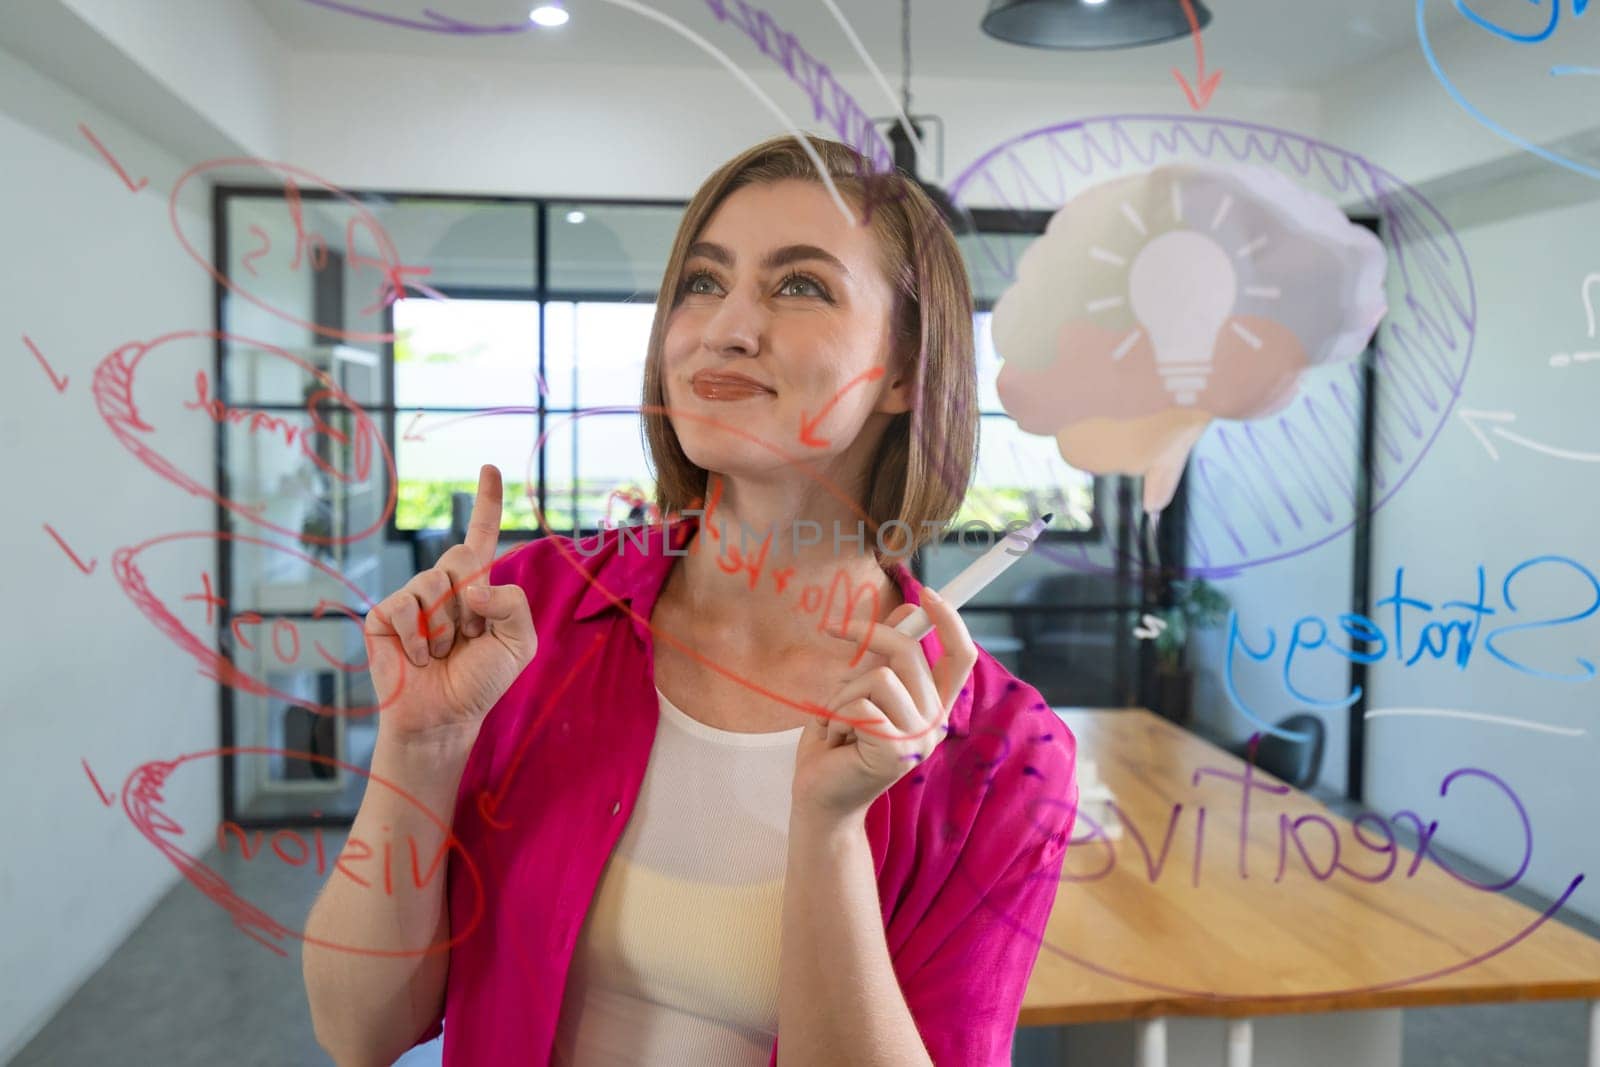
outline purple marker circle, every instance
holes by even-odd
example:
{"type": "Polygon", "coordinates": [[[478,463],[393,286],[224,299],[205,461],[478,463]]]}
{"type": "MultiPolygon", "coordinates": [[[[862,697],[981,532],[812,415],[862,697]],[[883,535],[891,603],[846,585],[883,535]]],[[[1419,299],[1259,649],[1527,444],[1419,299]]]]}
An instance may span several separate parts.
{"type": "MultiPolygon", "coordinates": [[[[1263,1014],[1338,999],[1386,992],[1393,1007],[1427,1004],[1427,993],[1407,990],[1482,966],[1525,941],[1565,909],[1588,877],[1578,872],[1544,909],[1503,910],[1485,918],[1479,942],[1437,938],[1425,956],[1382,961],[1369,970],[1374,980],[1360,985],[1335,972],[1328,982],[1302,980],[1327,949],[1315,941],[1286,945],[1273,965],[1249,966],[1255,930],[1226,931],[1177,920],[1217,905],[1213,915],[1253,915],[1251,903],[1277,897],[1291,908],[1277,910],[1276,922],[1296,914],[1308,888],[1335,879],[1332,894],[1361,893],[1373,920],[1406,921],[1370,896],[1375,886],[1398,886],[1419,902],[1448,878],[1493,898],[1520,883],[1533,857],[1533,831],[1522,802],[1506,782],[1479,768],[1458,768],[1442,777],[1440,798],[1460,776],[1484,777],[1500,786],[1522,819],[1523,858],[1513,876],[1491,886],[1471,881],[1426,848],[1413,855],[1389,828],[1376,846],[1354,823],[1338,828],[1314,801],[1285,788],[1237,817],[1250,828],[1252,869],[1246,874],[1233,796],[1214,807],[1228,821],[1211,823],[1211,838],[1187,797],[1158,814],[1170,797],[1141,813],[1112,812],[1124,833],[1114,841],[1078,803],[1074,769],[1078,740],[1062,749],[1055,723],[1028,748],[980,765],[993,770],[981,789],[1027,790],[1026,819],[1015,826],[1018,853],[1037,857],[1038,867],[999,891],[986,873],[957,863],[947,891],[968,892],[991,919],[1075,971],[1126,985],[1141,1017],[1226,1013],[1231,1000],[1283,1006],[1250,1011],[1263,1014]],[[1098,929],[1096,916],[1113,898],[1171,920],[1149,936],[1129,942],[1115,923],[1098,929]],[[1281,821],[1286,815],[1324,822],[1335,834],[1331,859],[1324,838],[1281,821]],[[1086,916],[1100,932],[1049,927],[1061,910],[1086,916]],[[1282,847],[1276,873],[1267,848],[1274,824],[1282,847]],[[1117,877],[1095,897],[1077,886],[1117,877]],[[1077,850],[1098,846],[1107,856],[1077,857],[1077,850]],[[1207,974],[1227,975],[1228,987],[1209,984],[1207,974]],[[1014,905],[1002,894],[1029,897],[1027,904],[1014,905]],[[1062,815],[1071,821],[1070,838],[1062,838],[1062,815]]],[[[925,773],[960,777],[971,759],[956,740],[948,755],[928,761],[925,773]]],[[[1133,759],[1137,774],[1185,780],[1187,768],[1133,759]]],[[[1394,828],[1407,812],[1369,818],[1394,828]]],[[[1054,719],[1042,700],[1029,707],[1054,719]]]]}
{"type": "MultiPolygon", "coordinates": [[[[1172,162],[1216,162],[1269,166],[1348,209],[1352,215],[1377,219],[1388,256],[1390,309],[1372,345],[1378,392],[1371,510],[1375,512],[1402,487],[1447,422],[1470,364],[1478,310],[1473,279],[1459,240],[1440,212],[1409,184],[1360,156],[1290,131],[1234,120],[1156,114],[1100,116],[1037,129],[1001,143],[966,168],[949,187],[957,203],[1054,212],[1081,190],[1109,179],[1172,162]]],[[[1353,362],[1307,370],[1297,399],[1279,414],[1248,422],[1215,419],[1190,456],[1189,575],[1224,578],[1263,563],[1288,559],[1334,540],[1352,528],[1356,515],[1362,364],[1353,362]]],[[[1036,544],[1035,549],[1071,569],[1111,572],[1115,565],[1091,559],[1087,550],[1036,544]]],[[[1015,253],[979,234],[979,250],[1004,277],[1014,277],[1015,253]]]]}

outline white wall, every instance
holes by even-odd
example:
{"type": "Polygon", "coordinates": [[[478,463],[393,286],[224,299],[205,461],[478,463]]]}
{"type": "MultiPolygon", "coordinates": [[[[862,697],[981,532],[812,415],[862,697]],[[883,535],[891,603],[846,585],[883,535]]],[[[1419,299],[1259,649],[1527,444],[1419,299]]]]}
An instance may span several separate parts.
{"type": "MultiPolygon", "coordinates": [[[[1600,386],[1600,361],[1553,368],[1550,355],[1600,347],[1589,338],[1579,284],[1600,266],[1585,235],[1600,227],[1600,186],[1538,165],[1526,177],[1438,201],[1460,236],[1475,275],[1479,313],[1476,345],[1460,403],[1463,408],[1512,413],[1515,422],[1481,424],[1500,456],[1496,461],[1459,418],[1453,419],[1402,493],[1377,518],[1374,541],[1374,598],[1391,594],[1395,568],[1404,567],[1405,594],[1437,604],[1477,598],[1476,567],[1484,566],[1487,616],[1465,667],[1457,666],[1457,637],[1443,661],[1427,654],[1409,668],[1392,655],[1372,668],[1369,707],[1467,710],[1586,734],[1576,737],[1460,719],[1388,718],[1369,721],[1369,795],[1385,812],[1407,807],[1441,819],[1440,841],[1509,874],[1521,863],[1524,833],[1511,803],[1486,783],[1465,780],[1440,799],[1441,777],[1460,767],[1479,767],[1502,777],[1525,803],[1533,830],[1533,860],[1526,882],[1553,898],[1578,874],[1600,869],[1600,840],[1595,834],[1594,770],[1600,751],[1600,680],[1562,681],[1521,672],[1495,659],[1484,637],[1500,626],[1560,619],[1593,609],[1600,594],[1581,572],[1561,564],[1540,564],[1522,573],[1511,587],[1514,611],[1505,604],[1502,586],[1509,570],[1537,556],[1565,556],[1600,576],[1595,534],[1600,528],[1600,464],[1553,456],[1494,434],[1496,424],[1537,444],[1600,458],[1593,403],[1600,386]]],[[[1538,671],[1584,677],[1600,646],[1600,615],[1504,637],[1494,641],[1504,655],[1538,671]]],[[[1468,611],[1407,609],[1406,657],[1413,655],[1420,624],[1472,618],[1468,611]]],[[[1600,918],[1600,894],[1590,880],[1571,901],[1576,910],[1600,918]]],[[[1393,608],[1373,609],[1393,642],[1393,608]]]]}
{"type": "MultiPolygon", "coordinates": [[[[7,1060],[102,961],[179,877],[173,866],[132,828],[120,805],[103,805],[80,760],[112,797],[138,764],[216,746],[217,687],[196,673],[195,662],[146,620],[113,578],[112,553],[163,533],[214,528],[213,506],[159,479],[118,444],[97,412],[90,386],[96,365],[119,345],[174,330],[210,327],[209,287],[199,266],[180,249],[168,228],[166,195],[184,163],[0,50],[0,156],[5,162],[0,217],[9,252],[0,263],[0,321],[9,374],[0,401],[8,521],[0,535],[9,607],[0,623],[0,722],[0,806],[10,813],[0,870],[0,959],[5,959],[6,996],[0,999],[0,1060],[7,1060]],[[86,123],[135,178],[148,176],[150,186],[132,194],[76,129],[86,123]],[[68,385],[60,394],[23,344],[29,336],[68,385]],[[93,572],[84,575],[42,527],[54,528],[93,572]]],[[[155,410],[191,394],[193,372],[209,363],[209,348],[196,344],[152,357],[138,375],[135,398],[155,410]]],[[[219,799],[213,774],[174,776],[160,807],[190,829],[216,823],[219,799]]],[[[212,551],[179,548],[139,559],[145,577],[155,589],[198,588],[200,571],[215,568],[212,551]]],[[[211,425],[204,418],[161,427],[160,444],[211,483],[211,425]]],[[[179,207],[187,232],[210,241],[204,201],[179,207]]]]}
{"type": "MultiPolygon", "coordinates": [[[[17,250],[0,269],[0,343],[12,347],[13,376],[0,404],[10,498],[22,511],[6,532],[14,608],[3,625],[5,746],[0,791],[18,817],[0,865],[0,911],[27,919],[0,932],[0,959],[28,977],[0,1007],[0,1060],[16,1050],[177,877],[169,864],[98,798],[78,760],[86,760],[108,793],[139,763],[216,744],[216,692],[185,655],[147,624],[109,576],[114,549],[172,530],[212,528],[212,506],[161,481],[119,448],[97,416],[87,388],[95,363],[124,340],[211,325],[210,282],[171,239],[164,200],[173,179],[206,152],[237,150],[291,161],[345,188],[586,197],[687,197],[718,162],[782,128],[725,70],[555,65],[301,51],[289,54],[243,0],[130,5],[108,0],[43,0],[0,31],[56,82],[0,51],[1,230],[17,250]],[[76,130],[86,121],[148,189],[130,194],[76,130]],[[71,384],[58,395],[19,342],[26,332],[71,384]],[[97,569],[84,577],[41,528],[48,521],[97,569]]],[[[1581,236],[1600,222],[1600,208],[1547,178],[1496,190],[1492,201],[1530,209],[1491,219],[1478,193],[1438,200],[1463,237],[1478,281],[1481,327],[1465,403],[1517,412],[1516,429],[1560,447],[1597,452],[1586,404],[1599,363],[1554,370],[1545,357],[1586,342],[1576,285],[1589,269],[1581,236]]],[[[1403,493],[1378,513],[1375,577],[1404,564],[1412,591],[1435,601],[1470,596],[1474,565],[1485,563],[1492,598],[1508,567],[1538,553],[1564,553],[1596,569],[1593,467],[1504,443],[1496,465],[1464,427],[1449,427],[1403,493]]],[[[1380,807],[1439,813],[1442,841],[1493,864],[1515,866],[1516,825],[1499,799],[1465,785],[1445,803],[1437,797],[1440,775],[1461,765],[1483,766],[1510,780],[1528,806],[1537,844],[1530,883],[1552,894],[1600,858],[1590,826],[1595,804],[1578,791],[1596,743],[1460,721],[1380,719],[1369,725],[1369,798],[1380,807]]],[[[1226,84],[1208,114],[1286,127],[1363,153],[1409,182],[1446,190],[1517,151],[1459,111],[1408,45],[1310,94],[1226,84]]],[[[989,146],[1036,128],[1099,114],[1180,111],[1175,88],[958,81],[917,75],[915,109],[942,115],[952,135],[942,175],[949,181],[989,146]]],[[[1480,647],[1465,672],[1444,664],[1375,667],[1369,688],[1372,708],[1424,705],[1514,715],[1568,728],[1588,728],[1594,688],[1530,678],[1497,663],[1480,647]]],[[[1331,619],[1348,606],[1349,540],[1224,581],[1251,642],[1305,614],[1331,619]]],[[[1584,108],[1549,106],[1543,82],[1530,79],[1493,99],[1506,120],[1539,141],[1581,138],[1592,125],[1584,108]]],[[[748,42],[724,35],[722,44],[793,117],[816,130],[806,97],[748,42]]],[[[1201,642],[1201,720],[1228,733],[1248,730],[1219,693],[1220,633],[1201,642]]],[[[1506,45],[1457,31],[1446,56],[1469,90],[1504,65],[1506,45]]],[[[1593,654],[1596,620],[1518,642],[1555,671],[1593,654]]],[[[193,830],[219,818],[214,778],[175,779],[163,806],[193,830]]],[[[152,398],[185,396],[208,354],[198,346],[158,362],[141,382],[152,398]]],[[[1240,694],[1273,717],[1288,710],[1276,677],[1281,659],[1260,666],[1239,660],[1240,694]]],[[[1342,693],[1344,662],[1322,652],[1295,671],[1302,688],[1321,695],[1342,693]]],[[[152,583],[191,581],[214,560],[200,552],[148,558],[152,583]]],[[[1574,604],[1573,585],[1529,583],[1525,615],[1574,604]]],[[[209,478],[212,433],[199,419],[179,445],[209,478]]],[[[868,77],[840,76],[869,114],[890,110],[868,77]]],[[[1342,783],[1345,744],[1336,713],[1323,781],[1342,783]]],[[[207,236],[208,205],[190,201],[180,209],[189,233],[207,236]]],[[[664,38],[664,64],[691,46],[664,38]]],[[[1589,885],[1574,904],[1600,916],[1589,885]]]]}
{"type": "MultiPolygon", "coordinates": [[[[343,53],[298,53],[292,60],[290,158],[340,186],[524,195],[688,198],[715,166],[753,143],[784,131],[772,114],[726,70],[518,64],[343,53]]],[[[916,77],[914,109],[941,115],[952,135],[944,160],[947,180],[992,146],[1029,130],[1097,114],[1174,111],[1174,90],[1162,87],[1061,85],[916,77]]],[[[1218,114],[1271,123],[1314,135],[1320,130],[1320,108],[1315,95],[1240,88],[1230,93],[1218,114]]],[[[754,46],[734,38],[728,52],[801,128],[830,133],[814,121],[807,96],[754,46]]],[[[839,75],[840,82],[870,115],[888,115],[891,107],[869,76],[839,75]]]]}
{"type": "MultiPolygon", "coordinates": [[[[1430,69],[1419,43],[1413,36],[1391,52],[1345,73],[1322,87],[1326,134],[1332,142],[1366,155],[1414,185],[1422,185],[1503,159],[1524,154],[1519,146],[1496,135],[1468,114],[1430,69]]],[[[1599,31],[1591,21],[1573,19],[1564,11],[1563,29],[1544,44],[1519,46],[1459,18],[1430,39],[1441,70],[1465,100],[1490,120],[1536,145],[1557,147],[1593,165],[1593,152],[1583,150],[1600,124],[1591,106],[1592,78],[1551,76],[1548,69],[1555,64],[1591,64],[1599,31]]],[[[1490,17],[1513,21],[1507,6],[1482,8],[1490,17]]],[[[1526,31],[1548,16],[1541,11],[1527,13],[1526,31]]],[[[1447,0],[1429,0],[1437,8],[1447,0]]]]}
{"type": "Polygon", "coordinates": [[[124,0],[58,0],[213,125],[224,130],[247,152],[273,159],[283,150],[287,117],[282,107],[287,51],[256,8],[246,0],[163,0],[159,4],[129,3],[124,0]]]}
{"type": "MultiPolygon", "coordinates": [[[[1600,269],[1586,236],[1600,219],[1597,184],[1529,154],[1475,120],[1450,96],[1414,44],[1345,74],[1323,88],[1328,138],[1368,155],[1427,194],[1459,235],[1476,287],[1478,322],[1472,361],[1456,408],[1511,412],[1517,420],[1501,427],[1535,442],[1600,455],[1591,411],[1600,363],[1551,368],[1549,355],[1592,347],[1578,288],[1587,273],[1600,269]]],[[[1495,660],[1479,634],[1466,668],[1456,666],[1456,637],[1445,660],[1426,655],[1409,668],[1391,654],[1369,670],[1368,707],[1375,711],[1411,708],[1501,716],[1588,734],[1578,737],[1453,718],[1384,717],[1367,720],[1367,801],[1385,812],[1410,808],[1440,822],[1438,840],[1509,876],[1522,863],[1523,826],[1508,799],[1481,780],[1460,780],[1441,798],[1441,778],[1460,767],[1482,768],[1503,778],[1525,803],[1533,832],[1533,860],[1523,883],[1552,898],[1600,862],[1600,844],[1593,835],[1597,683],[1560,682],[1519,672],[1495,660]]],[[[1512,590],[1518,611],[1509,613],[1500,594],[1508,569],[1540,555],[1561,555],[1600,572],[1594,548],[1596,464],[1546,455],[1494,435],[1492,421],[1481,425],[1501,455],[1496,462],[1455,413],[1404,489],[1375,515],[1372,600],[1392,594],[1395,568],[1404,567],[1406,593],[1435,604],[1476,597],[1476,566],[1484,565],[1487,604],[1498,611],[1481,628],[1555,618],[1585,610],[1590,592],[1580,573],[1545,564],[1524,573],[1512,590]]],[[[1582,79],[1551,77],[1549,67],[1592,56],[1597,27],[1564,17],[1562,30],[1544,45],[1517,45],[1463,23],[1433,41],[1440,66],[1470,104],[1522,138],[1592,166],[1596,114],[1579,97],[1582,79]]],[[[1577,659],[1593,659],[1600,626],[1592,619],[1502,638],[1507,655],[1552,673],[1585,674],[1577,659]]],[[[1430,614],[1408,608],[1405,657],[1415,653],[1419,625],[1471,618],[1469,612],[1440,608],[1430,614]]],[[[1570,905],[1590,917],[1600,916],[1600,894],[1586,882],[1570,905]]],[[[1373,606],[1373,614],[1393,643],[1393,608],[1373,606]]]]}
{"type": "MultiPolygon", "coordinates": [[[[331,52],[296,52],[291,64],[290,159],[340,187],[486,194],[687,199],[715,166],[749,145],[784,130],[769,110],[720,67],[705,70],[536,64],[331,52]],[[404,106],[396,106],[396,83],[404,85],[404,106]]],[[[1168,87],[1023,83],[918,76],[915,80],[914,109],[942,116],[950,133],[942,172],[947,183],[995,144],[1039,128],[1101,114],[1174,112],[1175,89],[1168,87]]],[[[1272,124],[1314,136],[1320,132],[1320,103],[1314,94],[1239,86],[1220,99],[1212,114],[1272,124]]],[[[834,135],[813,119],[808,98],[773,62],[735,32],[717,41],[803,129],[834,135]]],[[[839,81],[869,115],[887,115],[890,105],[869,75],[839,74],[839,81]]],[[[1030,560],[1017,567],[986,595],[997,598],[1055,565],[1030,560]]],[[[384,557],[389,576],[409,574],[410,554],[393,548],[384,557]]],[[[999,615],[976,620],[977,631],[1005,633],[1009,624],[999,615]]],[[[946,560],[929,563],[935,577],[971,557],[951,551],[946,560]]],[[[663,42],[664,55],[678,59],[693,47],[670,37],[663,42]]],[[[925,177],[937,172],[932,155],[922,167],[925,177]]]]}

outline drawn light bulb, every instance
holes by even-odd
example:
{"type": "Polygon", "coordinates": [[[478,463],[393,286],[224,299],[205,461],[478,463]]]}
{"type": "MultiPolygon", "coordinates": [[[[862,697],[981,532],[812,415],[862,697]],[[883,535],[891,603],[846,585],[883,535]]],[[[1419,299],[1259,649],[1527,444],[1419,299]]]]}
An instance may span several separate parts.
{"type": "Polygon", "coordinates": [[[1236,270],[1226,251],[1212,238],[1191,230],[1173,230],[1155,237],[1140,250],[1129,271],[1129,304],[1134,315],[1150,338],[1159,375],[1177,405],[1193,405],[1208,381],[1219,331],[1233,312],[1238,288],[1236,270]]]}

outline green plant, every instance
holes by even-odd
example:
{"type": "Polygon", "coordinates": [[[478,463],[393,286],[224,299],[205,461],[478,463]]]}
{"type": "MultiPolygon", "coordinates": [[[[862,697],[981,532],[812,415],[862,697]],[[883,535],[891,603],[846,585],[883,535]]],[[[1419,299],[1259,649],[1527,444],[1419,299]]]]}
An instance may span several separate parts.
{"type": "Polygon", "coordinates": [[[332,557],[330,542],[333,536],[331,517],[322,511],[313,511],[303,518],[300,542],[307,553],[314,556],[332,557]]]}
{"type": "Polygon", "coordinates": [[[1180,579],[1172,582],[1173,605],[1154,614],[1166,624],[1153,640],[1161,669],[1171,672],[1181,670],[1185,664],[1188,641],[1193,630],[1216,626],[1226,618],[1230,605],[1225,595],[1213,585],[1203,579],[1180,579]]]}

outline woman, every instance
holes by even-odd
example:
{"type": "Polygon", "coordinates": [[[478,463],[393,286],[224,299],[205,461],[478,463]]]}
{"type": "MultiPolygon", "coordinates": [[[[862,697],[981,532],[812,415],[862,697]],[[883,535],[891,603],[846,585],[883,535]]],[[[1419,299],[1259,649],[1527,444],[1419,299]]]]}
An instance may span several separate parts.
{"type": "Polygon", "coordinates": [[[1076,800],[1073,739],[1037,695],[976,648],[958,614],[915,581],[901,559],[954,515],[970,478],[976,434],[970,292],[955,241],[922,191],[901,176],[872,176],[848,146],[810,139],[853,214],[843,215],[798,142],[784,137],[752,148],[714,172],[687,207],[665,274],[647,354],[643,406],[662,522],[578,541],[545,536],[495,561],[502,492],[498,470],[484,467],[468,539],[370,611],[365,628],[371,672],[383,705],[372,775],[345,856],[384,855],[382,874],[341,861],[308,919],[304,971],[317,1038],[339,1063],[384,1063],[444,1027],[446,1063],[1008,1064],[1018,1009],[1054,896],[1076,800]],[[936,626],[920,643],[889,629],[920,602],[936,626]]]}

